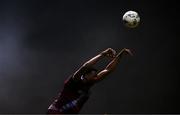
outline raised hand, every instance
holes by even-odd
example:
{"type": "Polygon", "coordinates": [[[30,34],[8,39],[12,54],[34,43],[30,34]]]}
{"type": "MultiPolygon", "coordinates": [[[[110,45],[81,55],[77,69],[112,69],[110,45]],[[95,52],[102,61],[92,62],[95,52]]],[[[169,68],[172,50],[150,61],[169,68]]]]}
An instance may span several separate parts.
{"type": "Polygon", "coordinates": [[[111,48],[108,48],[102,52],[103,55],[110,58],[114,58],[116,55],[116,51],[115,50],[111,48]]]}
{"type": "Polygon", "coordinates": [[[117,57],[119,57],[124,54],[128,54],[132,56],[133,56],[133,54],[130,49],[125,48],[121,50],[116,56],[117,57]]]}

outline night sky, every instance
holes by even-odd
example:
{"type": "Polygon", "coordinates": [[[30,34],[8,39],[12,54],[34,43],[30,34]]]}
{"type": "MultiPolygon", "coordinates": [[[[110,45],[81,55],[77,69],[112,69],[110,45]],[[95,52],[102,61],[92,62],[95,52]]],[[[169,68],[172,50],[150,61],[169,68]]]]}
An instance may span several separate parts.
{"type": "MultiPolygon", "coordinates": [[[[48,107],[63,87],[63,83],[66,78],[73,73],[85,62],[105,49],[111,47],[118,51],[125,47],[131,49],[134,54],[133,58],[129,56],[124,56],[121,61],[116,70],[103,81],[95,85],[91,90],[92,93],[90,98],[83,108],[81,113],[168,113],[180,113],[180,84],[180,77],[178,68],[179,58],[179,46],[177,34],[179,22],[177,18],[177,9],[175,1],[163,2],[140,0],[106,0],[102,1],[98,0],[61,0],[57,1],[33,0],[1,0],[0,3],[0,113],[46,113],[48,107]],[[124,13],[129,10],[134,10],[138,12],[141,18],[140,26],[134,29],[129,29],[124,26],[121,19],[124,13]]],[[[97,67],[101,68],[108,63],[107,59],[98,63],[97,67]]]]}

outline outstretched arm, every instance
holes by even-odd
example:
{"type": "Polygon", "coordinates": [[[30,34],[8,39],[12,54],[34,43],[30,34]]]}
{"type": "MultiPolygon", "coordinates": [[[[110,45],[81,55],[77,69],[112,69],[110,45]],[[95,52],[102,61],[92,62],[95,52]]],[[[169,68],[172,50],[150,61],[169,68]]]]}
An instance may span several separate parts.
{"type": "Polygon", "coordinates": [[[101,52],[101,53],[87,61],[84,65],[83,63],[83,66],[91,66],[95,65],[98,61],[107,56],[110,57],[114,56],[116,52],[114,52],[116,51],[111,48],[107,48],[107,49],[101,52]]]}
{"type": "Polygon", "coordinates": [[[119,52],[121,53],[118,53],[112,61],[107,65],[105,69],[98,73],[97,77],[95,77],[95,81],[99,81],[103,80],[106,76],[114,70],[115,70],[115,69],[120,61],[120,60],[124,54],[128,54],[132,55],[131,51],[128,49],[124,48],[124,49],[119,52]]]}
{"type": "Polygon", "coordinates": [[[78,78],[77,79],[81,76],[83,71],[87,68],[92,66],[96,64],[98,61],[107,56],[109,57],[113,57],[115,54],[116,53],[115,50],[114,50],[111,48],[107,48],[107,49],[103,51],[96,56],[92,58],[83,64],[74,74],[74,78],[78,78]]]}

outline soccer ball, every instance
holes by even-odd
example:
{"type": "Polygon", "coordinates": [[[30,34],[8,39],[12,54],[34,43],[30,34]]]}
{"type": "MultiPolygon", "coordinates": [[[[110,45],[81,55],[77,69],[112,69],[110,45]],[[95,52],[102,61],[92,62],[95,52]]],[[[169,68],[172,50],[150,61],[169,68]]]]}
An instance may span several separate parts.
{"type": "Polygon", "coordinates": [[[128,11],[123,15],[123,19],[122,19],[125,26],[129,28],[134,28],[138,26],[140,22],[140,18],[138,13],[134,11],[128,11]]]}

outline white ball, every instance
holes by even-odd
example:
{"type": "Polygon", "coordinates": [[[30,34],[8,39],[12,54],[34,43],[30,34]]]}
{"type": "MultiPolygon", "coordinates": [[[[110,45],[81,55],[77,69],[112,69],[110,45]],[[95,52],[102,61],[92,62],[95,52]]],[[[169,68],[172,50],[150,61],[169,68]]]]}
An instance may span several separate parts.
{"type": "Polygon", "coordinates": [[[123,19],[122,19],[125,26],[129,28],[134,28],[138,26],[140,22],[140,18],[138,13],[134,11],[128,11],[123,15],[123,19]]]}

